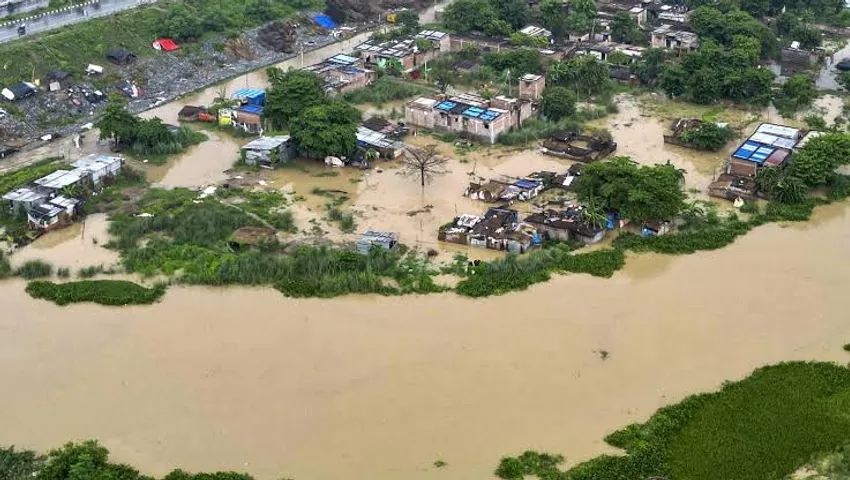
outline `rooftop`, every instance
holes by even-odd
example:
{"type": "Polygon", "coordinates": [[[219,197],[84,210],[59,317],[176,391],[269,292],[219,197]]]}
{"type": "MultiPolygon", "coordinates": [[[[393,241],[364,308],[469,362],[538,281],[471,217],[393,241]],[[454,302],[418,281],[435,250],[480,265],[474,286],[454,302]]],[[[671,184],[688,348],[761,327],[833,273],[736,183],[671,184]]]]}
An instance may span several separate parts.
{"type": "Polygon", "coordinates": [[[522,81],[529,82],[535,82],[543,78],[543,76],[542,75],[532,74],[526,74],[521,77],[522,81]]]}
{"type": "Polygon", "coordinates": [[[18,202],[31,202],[43,199],[47,196],[46,193],[27,187],[22,187],[7,193],[1,198],[4,200],[18,202]]]}
{"type": "Polygon", "coordinates": [[[242,147],[242,149],[251,150],[271,150],[280,146],[288,142],[290,138],[289,134],[280,136],[261,137],[253,140],[242,147]]]}
{"type": "Polygon", "coordinates": [[[80,181],[85,173],[85,171],[81,169],[76,169],[72,170],[58,170],[46,176],[34,181],[35,184],[52,189],[60,189],[75,184],[80,181]]]}
{"type": "Polygon", "coordinates": [[[552,32],[546,29],[537,26],[529,25],[518,32],[532,37],[545,37],[547,38],[552,36],[552,32]]]}
{"type": "Polygon", "coordinates": [[[433,41],[440,41],[449,34],[440,31],[432,30],[423,30],[416,35],[416,38],[424,38],[433,41]]]}
{"type": "Polygon", "coordinates": [[[122,160],[121,157],[113,156],[102,154],[92,154],[81,158],[71,164],[71,166],[92,171],[100,170],[115,165],[116,163],[120,164],[122,160]]]}
{"type": "Polygon", "coordinates": [[[232,98],[252,98],[259,97],[265,94],[265,91],[260,89],[245,88],[236,91],[232,94],[232,98]]]}
{"type": "Polygon", "coordinates": [[[362,126],[358,127],[356,135],[358,143],[376,147],[379,148],[390,148],[398,150],[404,147],[402,143],[387,139],[385,134],[371,130],[362,126]]]}

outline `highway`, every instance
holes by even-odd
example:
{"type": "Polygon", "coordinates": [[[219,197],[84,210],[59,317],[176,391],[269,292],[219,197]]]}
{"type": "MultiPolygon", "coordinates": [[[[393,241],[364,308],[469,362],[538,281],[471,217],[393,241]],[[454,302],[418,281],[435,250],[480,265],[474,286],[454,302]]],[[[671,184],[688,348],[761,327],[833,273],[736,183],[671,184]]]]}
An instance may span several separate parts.
{"type": "Polygon", "coordinates": [[[0,22],[0,44],[38,33],[47,31],[64,26],[116,13],[125,10],[137,7],[143,4],[153,3],[157,0],[101,0],[97,2],[88,2],[75,7],[61,9],[52,14],[41,15],[36,18],[19,20],[15,22],[0,22]],[[22,37],[18,35],[18,25],[26,23],[26,36],[22,37]],[[99,8],[96,7],[99,2],[99,8]]]}

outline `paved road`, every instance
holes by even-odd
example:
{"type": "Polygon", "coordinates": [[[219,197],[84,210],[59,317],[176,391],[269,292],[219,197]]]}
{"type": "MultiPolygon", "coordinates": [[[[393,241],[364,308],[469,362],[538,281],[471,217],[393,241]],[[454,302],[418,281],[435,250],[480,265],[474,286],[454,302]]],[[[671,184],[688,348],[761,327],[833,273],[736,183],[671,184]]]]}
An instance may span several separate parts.
{"type": "Polygon", "coordinates": [[[7,25],[0,22],[0,44],[21,38],[18,34],[17,25],[21,23],[26,23],[27,35],[33,34],[50,30],[60,27],[108,15],[149,3],[154,3],[158,0],[100,0],[100,8],[95,8],[91,1],[80,8],[73,7],[59,11],[51,15],[45,15],[34,19],[18,21],[7,25]]]}

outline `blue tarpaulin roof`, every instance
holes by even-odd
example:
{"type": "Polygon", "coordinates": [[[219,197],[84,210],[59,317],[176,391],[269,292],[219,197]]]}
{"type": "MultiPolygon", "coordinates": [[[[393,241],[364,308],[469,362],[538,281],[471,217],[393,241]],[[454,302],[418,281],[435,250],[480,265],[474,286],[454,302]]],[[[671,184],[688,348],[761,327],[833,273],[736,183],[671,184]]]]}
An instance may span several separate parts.
{"type": "Polygon", "coordinates": [[[515,182],[514,185],[520,188],[527,189],[532,189],[537,187],[537,186],[541,183],[533,180],[522,179],[515,182]]]}
{"type": "Polygon", "coordinates": [[[238,111],[243,112],[257,114],[261,114],[263,110],[263,108],[259,106],[249,105],[238,108],[238,111]]]}
{"type": "Polygon", "coordinates": [[[743,143],[734,153],[732,157],[757,163],[762,163],[777,149],[774,147],[765,145],[754,141],[749,140],[743,143]]]}
{"type": "Polygon", "coordinates": [[[313,21],[318,25],[326,29],[332,29],[336,28],[336,24],[331,18],[326,15],[313,15],[313,21]]]}

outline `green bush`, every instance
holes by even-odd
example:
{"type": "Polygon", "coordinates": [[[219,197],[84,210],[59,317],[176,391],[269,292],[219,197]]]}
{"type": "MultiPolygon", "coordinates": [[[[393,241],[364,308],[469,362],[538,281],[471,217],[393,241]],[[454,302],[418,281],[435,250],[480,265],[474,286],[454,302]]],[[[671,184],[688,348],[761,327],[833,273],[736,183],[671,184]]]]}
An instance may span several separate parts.
{"type": "Polygon", "coordinates": [[[80,278],[86,279],[95,277],[98,273],[103,273],[104,269],[102,264],[97,266],[91,266],[82,268],[78,270],[77,275],[80,278]]]}
{"type": "Polygon", "coordinates": [[[4,279],[10,277],[13,273],[13,271],[8,257],[4,252],[0,251],[0,279],[4,279]]]}
{"type": "Polygon", "coordinates": [[[34,298],[49,300],[59,305],[66,305],[71,303],[92,302],[104,305],[118,306],[125,305],[151,304],[159,300],[165,292],[167,286],[163,283],[157,284],[152,288],[146,288],[133,282],[117,280],[85,280],[63,283],[56,283],[48,281],[34,281],[29,283],[26,289],[27,293],[34,298]]]}
{"type": "Polygon", "coordinates": [[[843,345],[843,349],[848,352],[850,352],[850,343],[843,345]]]}
{"type": "Polygon", "coordinates": [[[69,278],[70,276],[70,269],[65,267],[61,267],[63,268],[58,268],[56,273],[57,277],[62,278],[69,278]]]}
{"type": "Polygon", "coordinates": [[[520,457],[503,459],[496,473],[502,479],[519,479],[531,473],[543,479],[564,479],[577,480],[620,479],[627,480],[657,477],[697,480],[731,479],[748,480],[779,479],[791,474],[816,455],[827,453],[850,442],[850,419],[845,415],[850,403],[850,369],[829,363],[794,362],[761,368],[742,381],[726,384],[719,392],[691,396],[677,404],[660,409],[645,423],[631,425],[606,437],[606,443],[626,451],[626,455],[618,456],[603,455],[578,465],[565,472],[559,471],[557,466],[561,457],[527,452],[520,457]]]}
{"type": "Polygon", "coordinates": [[[414,96],[421,95],[430,91],[430,89],[411,82],[398,79],[388,76],[383,76],[370,85],[360,89],[345,93],[343,97],[346,101],[356,104],[362,104],[369,103],[380,104],[392,101],[406,99],[414,96]]]}
{"type": "Polygon", "coordinates": [[[609,277],[624,265],[624,253],[617,249],[607,249],[581,254],[573,254],[566,245],[557,244],[552,247],[533,251],[521,256],[510,254],[504,258],[485,263],[477,267],[457,285],[456,292],[464,296],[479,297],[503,294],[512,291],[523,290],[536,283],[548,281],[553,273],[586,273],[601,277],[609,277]]]}
{"type": "Polygon", "coordinates": [[[53,266],[46,262],[39,260],[28,260],[15,270],[15,275],[28,279],[47,277],[51,276],[53,272],[53,266]]]}

